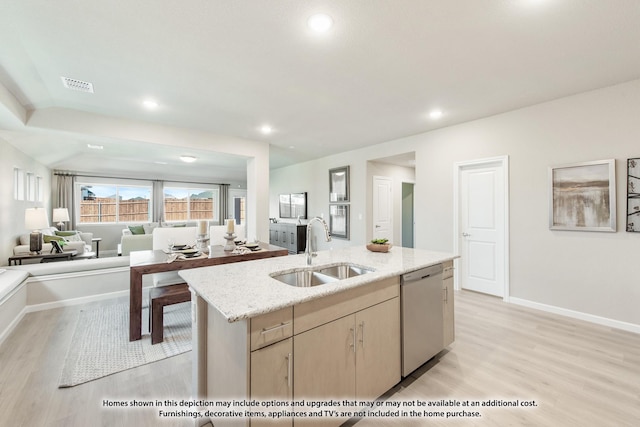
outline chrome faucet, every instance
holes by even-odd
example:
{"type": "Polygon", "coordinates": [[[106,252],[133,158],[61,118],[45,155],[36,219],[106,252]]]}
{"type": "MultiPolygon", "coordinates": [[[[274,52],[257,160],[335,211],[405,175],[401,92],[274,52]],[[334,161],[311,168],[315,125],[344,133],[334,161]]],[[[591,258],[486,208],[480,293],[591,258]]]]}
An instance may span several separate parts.
{"type": "Polygon", "coordinates": [[[305,252],[306,256],[306,261],[307,265],[311,265],[313,257],[317,256],[317,252],[312,252],[311,247],[311,227],[314,221],[320,222],[324,227],[326,239],[327,242],[331,241],[331,237],[328,226],[324,219],[320,217],[314,217],[307,223],[306,232],[306,248],[305,252]]]}

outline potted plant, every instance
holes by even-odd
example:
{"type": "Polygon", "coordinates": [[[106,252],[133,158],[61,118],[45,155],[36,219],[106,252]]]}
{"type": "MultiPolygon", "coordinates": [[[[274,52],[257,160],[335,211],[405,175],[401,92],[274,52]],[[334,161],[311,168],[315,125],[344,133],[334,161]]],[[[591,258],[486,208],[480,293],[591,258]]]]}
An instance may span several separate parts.
{"type": "Polygon", "coordinates": [[[389,240],[385,238],[381,238],[379,239],[374,239],[370,241],[372,242],[366,245],[367,249],[374,252],[387,252],[391,249],[392,244],[387,241],[389,240]]]}

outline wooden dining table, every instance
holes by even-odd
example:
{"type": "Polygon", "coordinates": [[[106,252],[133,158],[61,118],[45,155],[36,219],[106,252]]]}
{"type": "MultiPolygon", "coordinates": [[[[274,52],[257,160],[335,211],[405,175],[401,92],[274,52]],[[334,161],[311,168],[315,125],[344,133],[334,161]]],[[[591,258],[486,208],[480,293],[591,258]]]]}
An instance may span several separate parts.
{"type": "Polygon", "coordinates": [[[141,340],[142,334],[142,280],[144,275],[210,266],[282,256],[288,255],[287,249],[261,242],[259,250],[244,254],[233,254],[229,251],[224,251],[223,246],[211,246],[209,256],[168,262],[169,254],[162,250],[135,251],[130,253],[130,298],[129,341],[141,340]]]}

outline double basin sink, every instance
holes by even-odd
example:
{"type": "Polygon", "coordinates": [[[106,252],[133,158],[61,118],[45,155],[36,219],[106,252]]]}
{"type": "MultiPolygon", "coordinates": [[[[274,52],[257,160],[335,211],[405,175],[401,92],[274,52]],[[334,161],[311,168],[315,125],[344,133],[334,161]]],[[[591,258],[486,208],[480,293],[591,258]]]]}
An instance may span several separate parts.
{"type": "Polygon", "coordinates": [[[271,277],[281,282],[291,286],[302,287],[308,287],[321,285],[335,282],[375,271],[370,268],[364,267],[349,263],[341,263],[328,266],[319,266],[297,269],[292,271],[275,273],[271,274],[271,277]]]}

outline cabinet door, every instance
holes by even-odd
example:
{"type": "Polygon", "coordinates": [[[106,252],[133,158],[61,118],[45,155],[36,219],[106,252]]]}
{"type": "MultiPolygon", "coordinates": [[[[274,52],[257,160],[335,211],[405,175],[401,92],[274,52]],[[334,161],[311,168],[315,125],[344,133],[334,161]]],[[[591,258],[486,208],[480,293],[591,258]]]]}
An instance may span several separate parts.
{"type": "MultiPolygon", "coordinates": [[[[349,315],[294,336],[294,396],[295,400],[306,399],[316,399],[323,400],[329,397],[336,400],[349,399],[355,399],[355,315],[349,315]]],[[[296,426],[319,425],[324,427],[341,425],[346,419],[338,418],[310,419],[298,418],[294,420],[296,426]]]]}
{"type": "Polygon", "coordinates": [[[356,313],[357,344],[356,359],[356,396],[358,400],[372,400],[380,396],[400,381],[401,375],[400,303],[398,298],[394,298],[356,313]]]}
{"type": "Polygon", "coordinates": [[[453,277],[443,279],[443,327],[444,347],[446,347],[453,343],[455,338],[454,317],[454,304],[453,281],[453,277]]]}
{"type": "MultiPolygon", "coordinates": [[[[255,351],[251,353],[251,392],[251,399],[274,399],[284,401],[291,401],[293,394],[292,361],[293,341],[292,337],[287,339],[255,351]]],[[[253,418],[251,421],[251,427],[266,425],[264,426],[293,426],[293,418],[281,419],[275,421],[268,419],[253,418]]]]}

